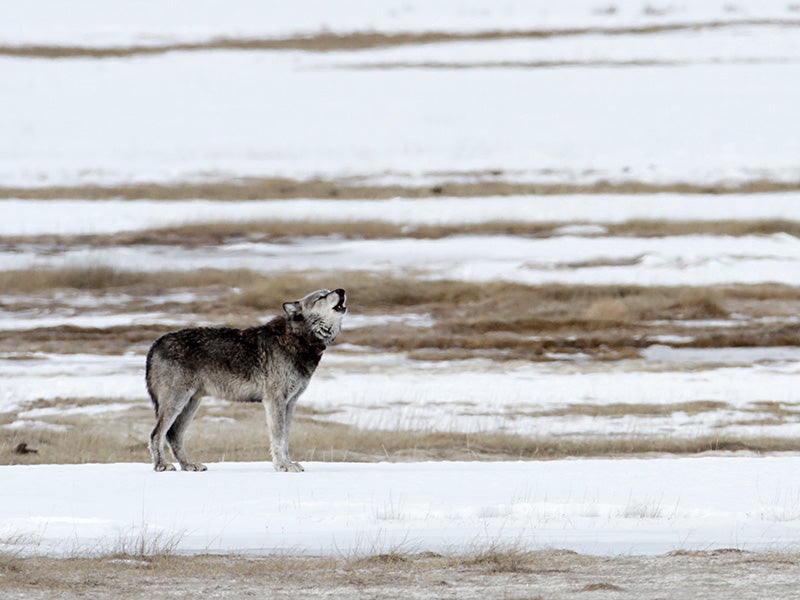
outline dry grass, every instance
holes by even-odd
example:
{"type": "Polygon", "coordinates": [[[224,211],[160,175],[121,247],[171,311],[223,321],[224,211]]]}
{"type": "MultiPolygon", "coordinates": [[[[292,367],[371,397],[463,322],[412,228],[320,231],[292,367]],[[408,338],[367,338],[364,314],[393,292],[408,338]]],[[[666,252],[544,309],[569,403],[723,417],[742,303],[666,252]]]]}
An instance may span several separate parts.
{"type": "Polygon", "coordinates": [[[714,319],[728,317],[728,311],[721,307],[724,303],[725,290],[710,288],[700,288],[680,287],[667,290],[663,288],[644,288],[639,292],[615,295],[611,293],[592,301],[582,313],[587,321],[602,322],[629,323],[662,319],[714,319]],[[652,293],[644,292],[652,289],[652,293]]]}
{"type": "Polygon", "coordinates": [[[59,269],[46,269],[34,268],[22,270],[0,271],[0,288],[6,293],[36,293],[49,290],[66,289],[99,291],[120,290],[158,295],[172,289],[192,288],[196,290],[212,286],[238,287],[252,281],[256,275],[246,270],[231,270],[201,269],[189,272],[158,272],[154,273],[122,271],[105,266],[99,265],[84,267],[70,267],[59,269]]]}
{"type": "MultiPolygon", "coordinates": [[[[499,359],[549,360],[552,355],[584,354],[607,360],[635,357],[657,335],[669,334],[681,336],[672,345],[691,347],[710,347],[800,345],[800,332],[792,320],[800,311],[800,288],[776,285],[685,287],[527,285],[508,282],[421,281],[417,279],[364,272],[259,274],[247,270],[137,273],[99,267],[58,270],[31,270],[0,272],[0,287],[7,293],[50,295],[60,289],[101,296],[106,293],[123,294],[132,299],[116,310],[137,312],[150,305],[151,298],[172,292],[194,292],[202,295],[194,302],[162,305],[160,309],[182,317],[188,313],[203,321],[222,325],[245,326],[260,322],[269,314],[277,314],[283,301],[305,295],[310,289],[344,287],[349,291],[351,313],[379,315],[411,312],[430,315],[435,323],[429,327],[409,327],[397,322],[348,330],[347,325],[341,341],[385,350],[407,352],[411,357],[436,360],[481,357],[499,359]],[[733,313],[753,319],[772,316],[776,320],[767,324],[740,318],[734,325],[692,328],[689,340],[679,323],[689,320],[724,319],[733,313]]],[[[0,337],[0,352],[92,352],[103,353],[142,352],[156,337],[175,327],[130,325],[99,329],[68,326],[45,327],[25,332],[23,348],[18,335],[0,337]]]]}
{"type": "MultiPolygon", "coordinates": [[[[300,407],[296,424],[293,428],[291,445],[294,458],[302,461],[347,462],[445,460],[555,459],[569,457],[593,457],[653,454],[692,454],[715,451],[779,452],[800,450],[800,439],[773,437],[744,438],[733,436],[672,437],[659,435],[594,436],[590,437],[526,436],[493,431],[469,434],[452,432],[362,429],[338,423],[318,421],[312,412],[300,407]]],[[[147,440],[154,421],[148,402],[143,400],[141,405],[113,416],[114,427],[108,427],[108,416],[53,417],[50,422],[69,426],[67,431],[0,429],[0,464],[66,464],[124,462],[150,463],[147,440]],[[19,454],[14,450],[23,443],[36,453],[19,454]]],[[[192,457],[202,462],[243,461],[269,461],[266,426],[260,405],[225,404],[221,407],[204,407],[188,434],[187,449],[192,457]]],[[[663,416],[679,410],[690,414],[725,409],[724,403],[689,402],[665,408],[647,405],[574,406],[552,413],[541,412],[531,416],[586,415],[600,417],[612,417],[630,414],[640,416],[663,416]]],[[[796,413],[786,407],[774,407],[770,424],[796,417],[796,413]]],[[[770,407],[756,407],[755,411],[770,414],[770,407]]]]}
{"type": "Polygon", "coordinates": [[[605,225],[609,235],[620,236],[651,237],[659,237],[702,234],[713,235],[743,236],[750,235],[770,235],[780,233],[786,233],[800,238],[800,221],[781,219],[756,219],[754,220],[687,221],[633,220],[622,223],[605,225]]]}
{"type": "Polygon", "coordinates": [[[428,599],[448,597],[476,600],[489,597],[533,600],[546,597],[651,598],[656,588],[660,597],[709,599],[718,597],[793,599],[800,566],[796,553],[686,552],[655,556],[592,557],[561,550],[529,552],[491,547],[481,551],[443,555],[431,552],[399,553],[355,557],[227,556],[202,555],[192,556],[160,555],[141,558],[129,558],[113,556],[58,558],[34,557],[24,559],[0,554],[0,595],[36,600],[55,597],[68,599],[110,597],[134,598],[173,597],[247,597],[294,598],[391,599],[401,597],[428,599]]]}
{"type": "Polygon", "coordinates": [[[637,26],[564,28],[552,29],[488,30],[472,32],[449,32],[439,31],[384,33],[374,31],[341,33],[322,32],[298,37],[247,39],[221,37],[199,42],[101,47],[97,46],[27,45],[0,46],[0,55],[21,57],[58,59],[86,57],[99,59],[161,54],[169,52],[184,52],[226,50],[299,50],[318,52],[352,50],[435,43],[508,39],[537,39],[595,34],[614,35],[644,35],[674,31],[719,29],[743,25],[779,25],[784,27],[799,26],[800,22],[787,19],[748,19],[732,23],[724,21],[711,21],[687,24],[667,23],[637,26]]]}
{"type": "MultiPolygon", "coordinates": [[[[550,417],[583,416],[605,418],[612,417],[635,416],[643,417],[654,416],[665,416],[680,413],[695,415],[708,412],[714,412],[734,408],[726,402],[706,400],[692,401],[664,404],[630,403],[584,404],[571,404],[562,408],[544,411],[519,413],[531,417],[550,417]]],[[[768,403],[778,405],[773,407],[784,416],[792,414],[779,403],[768,403]]],[[[764,411],[769,411],[772,407],[764,406],[764,411]]]]}
{"type": "Polygon", "coordinates": [[[440,176],[441,183],[430,185],[384,185],[336,180],[248,179],[238,182],[181,183],[171,184],[148,183],[110,186],[55,186],[32,188],[0,187],[0,198],[31,199],[114,199],[190,200],[198,198],[212,200],[257,200],[306,198],[389,199],[393,198],[464,197],[515,196],[581,194],[644,194],[667,193],[692,194],[729,194],[787,192],[800,190],[800,182],[789,182],[765,179],[747,181],[734,184],[654,183],[640,181],[599,181],[582,184],[517,182],[498,180],[504,173],[498,170],[488,178],[471,172],[440,176]]]}
{"type": "Polygon", "coordinates": [[[22,270],[6,271],[0,272],[0,288],[7,292],[27,293],[53,289],[102,290],[130,286],[141,282],[146,276],[139,274],[123,272],[106,266],[91,266],[59,269],[55,270],[34,268],[22,270]]]}

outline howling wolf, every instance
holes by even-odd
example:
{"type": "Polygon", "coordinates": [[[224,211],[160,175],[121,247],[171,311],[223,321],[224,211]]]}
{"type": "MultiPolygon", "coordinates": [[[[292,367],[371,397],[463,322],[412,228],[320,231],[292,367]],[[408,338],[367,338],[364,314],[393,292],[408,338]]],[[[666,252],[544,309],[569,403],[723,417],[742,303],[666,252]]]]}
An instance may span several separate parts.
{"type": "Polygon", "coordinates": [[[263,402],[271,441],[272,462],[277,471],[303,471],[303,467],[289,457],[289,430],[297,399],[306,388],[327,346],[332,343],[340,331],[342,318],[346,311],[346,295],[344,289],[326,290],[312,292],[300,300],[283,303],[284,313],[261,326],[245,329],[221,328],[190,328],[166,334],[155,341],[148,352],[146,364],[146,383],[156,414],[156,425],[150,437],[150,448],[155,471],[175,470],[174,466],[165,460],[165,438],[184,471],[205,471],[207,466],[189,460],[183,445],[183,437],[197,410],[202,396],[212,396],[238,402],[263,402]]]}

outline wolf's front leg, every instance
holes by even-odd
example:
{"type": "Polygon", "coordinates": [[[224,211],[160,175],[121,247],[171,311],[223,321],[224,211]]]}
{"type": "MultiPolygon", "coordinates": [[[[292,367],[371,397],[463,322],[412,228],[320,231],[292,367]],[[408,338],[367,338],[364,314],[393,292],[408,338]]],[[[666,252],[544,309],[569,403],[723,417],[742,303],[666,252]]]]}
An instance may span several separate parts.
{"type": "Polygon", "coordinates": [[[300,463],[291,462],[288,451],[289,437],[289,419],[287,419],[286,402],[281,399],[264,399],[267,423],[270,434],[270,446],[273,465],[276,471],[291,472],[300,472],[304,470],[300,463]]]}

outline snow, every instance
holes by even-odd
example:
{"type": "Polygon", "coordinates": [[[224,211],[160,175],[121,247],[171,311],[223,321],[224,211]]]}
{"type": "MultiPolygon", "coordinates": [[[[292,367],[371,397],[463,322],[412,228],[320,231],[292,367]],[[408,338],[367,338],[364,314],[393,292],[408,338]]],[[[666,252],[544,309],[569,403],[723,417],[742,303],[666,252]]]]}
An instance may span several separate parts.
{"type": "Polygon", "coordinates": [[[165,324],[170,325],[182,325],[189,324],[204,325],[208,324],[194,319],[190,316],[180,319],[160,313],[142,313],[128,314],[124,313],[108,314],[94,314],[88,311],[80,315],[55,315],[43,316],[37,312],[32,312],[29,316],[0,310],[0,330],[9,331],[33,329],[43,327],[59,327],[63,326],[93,328],[106,328],[118,326],[165,324]]]}
{"type": "MultiPolygon", "coordinates": [[[[168,3],[34,0],[3,5],[0,45],[128,46],[313,35],[318,33],[596,29],[685,24],[687,29],[606,36],[597,31],[544,38],[467,41],[320,53],[296,51],[200,51],[99,59],[0,58],[0,186],[33,186],[238,181],[250,177],[327,178],[357,184],[433,185],[446,180],[568,184],[634,180],[650,183],[732,184],[763,179],[796,183],[800,174],[797,8],[784,0],[743,1],[697,0],[679,5],[622,2],[612,14],[597,0],[536,1],[278,2],[181,0],[168,3]]],[[[304,474],[277,474],[267,462],[211,464],[209,472],[155,474],[147,464],[0,466],[0,550],[59,555],[110,552],[144,541],[190,553],[220,552],[360,555],[395,550],[460,553],[494,547],[563,548],[594,554],[657,554],[679,549],[796,550],[800,524],[800,472],[797,455],[391,464],[306,463],[304,474]]],[[[381,221],[407,226],[511,221],[557,225],[552,238],[459,235],[443,239],[307,239],[274,244],[239,242],[216,247],[142,246],[98,248],[7,240],[0,255],[0,269],[109,265],[117,269],[249,268],[265,272],[357,269],[434,278],[576,284],[697,285],[776,282],[794,286],[800,277],[800,241],[791,235],[610,237],[607,226],[636,219],[678,221],[798,219],[799,193],[712,196],[671,194],[252,202],[79,200],[0,201],[0,236],[100,234],[221,221],[381,221]]],[[[799,348],[678,349],[653,344],[636,359],[597,363],[584,355],[550,355],[551,362],[425,361],[342,344],[328,352],[300,405],[321,421],[416,432],[499,433],[568,440],[800,435],[794,406],[800,362],[799,348]]],[[[18,435],[65,431],[75,420],[98,422],[149,406],[143,379],[144,347],[122,356],[33,353],[21,350],[0,356],[0,426],[18,435]]],[[[40,297],[1,295],[0,330],[19,336],[36,327],[189,324],[195,315],[172,316],[158,304],[203,301],[191,293],[142,300],[77,293],[40,297]]],[[[429,328],[432,315],[348,315],[344,329],[388,324],[429,328]]],[[[688,342],[702,327],[756,323],[735,317],[729,320],[685,322],[687,335],[648,335],[660,344],[688,342]]],[[[204,401],[197,419],[230,425],[225,402],[204,401]]]]}
{"type": "Polygon", "coordinates": [[[153,246],[115,246],[111,247],[71,246],[39,252],[36,248],[0,255],[0,270],[108,266],[122,270],[147,271],[244,268],[262,272],[322,270],[334,273],[365,269],[397,275],[411,273],[429,278],[475,281],[507,280],[528,283],[670,285],[707,285],[733,283],[782,283],[793,286],[800,278],[800,240],[788,234],[738,236],[689,235],[658,238],[561,236],[548,238],[533,238],[505,235],[465,235],[434,239],[345,239],[311,238],[297,244],[290,243],[244,242],[197,248],[153,246]]]}
{"type": "Polygon", "coordinates": [[[596,235],[602,233],[597,223],[621,223],[633,220],[697,221],[797,219],[800,194],[682,195],[664,194],[621,195],[611,194],[558,196],[557,202],[552,196],[522,196],[372,200],[273,200],[264,202],[206,201],[44,200],[0,200],[0,235],[17,236],[48,234],[104,234],[201,223],[249,221],[382,222],[409,225],[453,225],[509,221],[528,223],[555,223],[575,221],[585,224],[556,231],[560,235],[596,235]]]}
{"type": "MultiPolygon", "coordinates": [[[[647,34],[640,42],[616,35],[603,40],[603,56],[614,61],[678,60],[671,66],[640,65],[623,68],[586,65],[572,68],[362,69],[344,64],[386,61],[386,49],[324,54],[295,51],[209,51],[126,58],[52,60],[0,57],[0,91],[5,105],[0,117],[0,186],[31,186],[232,180],[246,177],[338,178],[359,177],[365,182],[413,184],[446,180],[460,174],[501,172],[500,180],[563,183],[634,180],[656,183],[730,184],[763,179],[797,181],[800,143],[793,127],[800,98],[797,76],[797,36],[778,25],[764,25],[755,30],[715,29],[677,35],[668,32],[647,34]],[[657,40],[650,55],[641,50],[657,40]],[[696,49],[687,59],[681,47],[696,49]]],[[[591,39],[582,46],[551,39],[532,47],[474,41],[464,53],[474,63],[526,56],[533,61],[572,61],[591,52],[591,39]]],[[[392,49],[424,56],[427,49],[392,49]]]]}
{"type": "Polygon", "coordinates": [[[675,550],[704,550],[723,547],[750,550],[796,550],[800,527],[800,471],[797,457],[707,457],[699,458],[631,460],[594,459],[535,462],[362,464],[306,463],[305,474],[275,473],[269,463],[213,463],[205,473],[156,473],[144,464],[0,466],[0,486],[9,492],[0,506],[0,537],[11,541],[5,545],[19,552],[62,555],[109,552],[141,539],[154,545],[175,543],[180,553],[279,553],[352,556],[392,551],[461,553],[476,550],[508,547],[527,549],[563,548],[591,554],[660,554],[675,550]]]}
{"type": "MultiPolygon", "coordinates": [[[[302,400],[301,409],[315,412],[315,418],[365,428],[411,431],[500,432],[541,437],[566,436],[591,437],[618,436],[627,439],[657,435],[677,438],[728,435],[800,435],[800,426],[790,414],[780,419],[766,413],[765,405],[792,405],[800,361],[799,348],[676,349],[653,347],[644,352],[644,358],[602,363],[566,357],[561,361],[534,363],[525,361],[497,363],[487,360],[441,361],[410,361],[401,354],[383,354],[337,346],[328,352],[302,400]],[[618,414],[594,415],[599,407],[627,404],[651,407],[649,411],[622,417],[618,414]],[[686,403],[719,402],[721,407],[685,413],[686,403]],[[740,424],[763,416],[766,420],[756,428],[740,424]]],[[[144,355],[114,356],[37,354],[29,357],[0,357],[0,374],[4,383],[0,391],[0,412],[11,422],[84,414],[102,418],[103,413],[149,406],[143,379],[144,355]],[[52,404],[32,408],[33,402],[52,404]]],[[[226,417],[229,406],[226,402],[205,401],[198,419],[226,417]]],[[[261,408],[253,406],[253,418],[261,421],[261,408]]]]}
{"type": "Polygon", "coordinates": [[[143,356],[108,356],[84,354],[52,355],[44,354],[33,354],[21,356],[0,357],[0,374],[4,380],[0,390],[0,412],[18,411],[31,403],[41,399],[56,400],[60,398],[102,398],[109,402],[121,399],[144,398],[143,356]]]}

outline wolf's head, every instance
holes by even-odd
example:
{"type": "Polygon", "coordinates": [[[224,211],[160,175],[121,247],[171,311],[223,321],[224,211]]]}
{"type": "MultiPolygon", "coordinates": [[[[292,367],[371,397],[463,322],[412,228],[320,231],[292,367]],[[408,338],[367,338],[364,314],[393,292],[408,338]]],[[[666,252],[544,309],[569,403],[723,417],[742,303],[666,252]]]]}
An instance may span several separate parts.
{"type": "Polygon", "coordinates": [[[332,343],[340,331],[342,318],[346,311],[346,291],[340,288],[332,291],[325,289],[315,291],[298,300],[283,303],[283,308],[293,329],[302,329],[310,335],[326,345],[332,343]]]}

